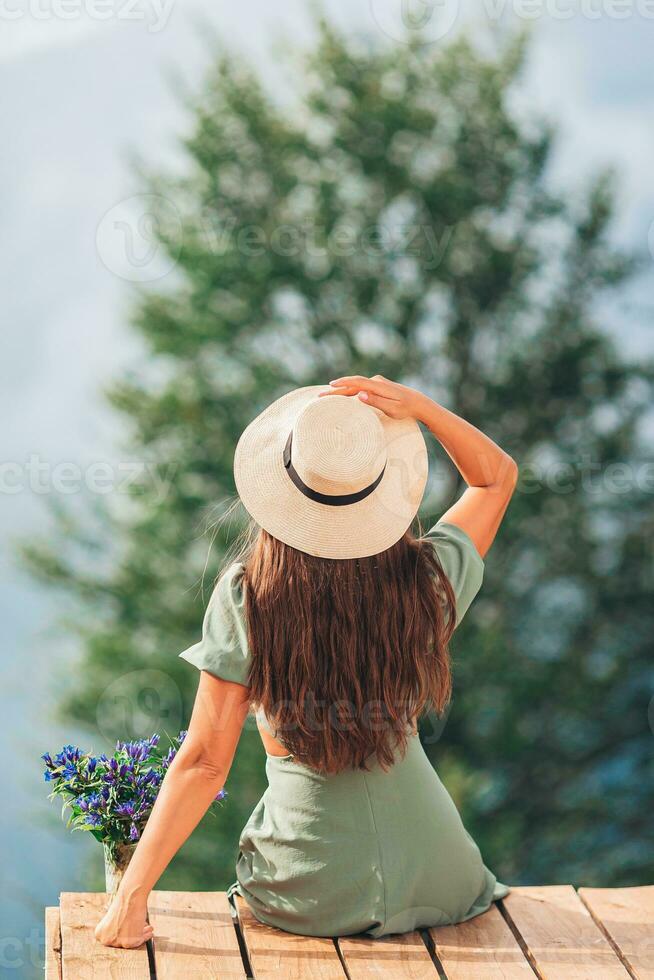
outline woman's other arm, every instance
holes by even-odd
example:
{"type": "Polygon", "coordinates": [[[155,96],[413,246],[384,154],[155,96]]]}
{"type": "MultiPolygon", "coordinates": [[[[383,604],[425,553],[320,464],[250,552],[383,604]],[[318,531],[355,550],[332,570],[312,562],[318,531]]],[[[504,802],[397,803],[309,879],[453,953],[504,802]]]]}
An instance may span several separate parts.
{"type": "Polygon", "coordinates": [[[232,763],[249,705],[248,690],[242,685],[222,680],[202,670],[188,732],[165,777],[144,831],[110,908],[96,928],[95,937],[106,945],[129,947],[139,945],[152,935],[152,930],[146,921],[148,895],[168,864],[196,827],[225,783],[232,763]]]}
{"type": "Polygon", "coordinates": [[[492,544],[516,486],[519,469],[514,460],[486,435],[470,423],[418,392],[416,418],[424,423],[439,441],[459,471],[467,486],[463,494],[441,517],[441,521],[460,526],[468,535],[483,558],[492,544]]]}

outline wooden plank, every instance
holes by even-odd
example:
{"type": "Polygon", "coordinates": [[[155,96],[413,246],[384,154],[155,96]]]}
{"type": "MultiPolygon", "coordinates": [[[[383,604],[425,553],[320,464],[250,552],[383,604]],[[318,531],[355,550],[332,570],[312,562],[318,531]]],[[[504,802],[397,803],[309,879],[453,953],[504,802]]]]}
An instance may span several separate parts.
{"type": "Polygon", "coordinates": [[[435,980],[438,974],[429,952],[419,932],[391,935],[377,939],[360,936],[342,938],[337,941],[347,972],[351,980],[369,980],[369,978],[388,978],[388,980],[435,980]]]}
{"type": "Polygon", "coordinates": [[[344,980],[345,974],[333,940],[328,938],[305,937],[275,929],[261,923],[256,919],[243,899],[235,895],[239,921],[254,976],[258,980],[278,980],[282,977],[286,980],[344,980]]]}
{"type": "Polygon", "coordinates": [[[533,980],[534,973],[519,944],[496,905],[492,905],[488,911],[456,925],[430,928],[429,932],[434,944],[436,954],[449,980],[477,980],[482,977],[486,980],[533,980]]]}
{"type": "Polygon", "coordinates": [[[579,888],[578,893],[599,926],[610,938],[618,950],[618,954],[637,980],[654,980],[654,885],[622,888],[579,888]]]}
{"type": "Polygon", "coordinates": [[[229,902],[224,892],[176,892],[155,890],[151,893],[148,903],[148,918],[154,929],[154,950],[157,980],[178,980],[182,978],[246,978],[246,973],[242,960],[229,902]]]}
{"type": "Polygon", "coordinates": [[[570,884],[532,887],[514,887],[502,901],[504,909],[525,944],[528,957],[537,973],[544,980],[626,980],[628,974],[605,937],[570,884]]]}
{"type": "Polygon", "coordinates": [[[94,928],[108,907],[109,899],[105,893],[71,893],[63,892],[60,896],[60,912],[63,980],[151,980],[145,943],[136,949],[127,950],[105,946],[95,940],[94,928]]]}
{"type": "Polygon", "coordinates": [[[46,907],[45,912],[45,980],[62,980],[61,947],[60,913],[58,907],[46,907]]]}

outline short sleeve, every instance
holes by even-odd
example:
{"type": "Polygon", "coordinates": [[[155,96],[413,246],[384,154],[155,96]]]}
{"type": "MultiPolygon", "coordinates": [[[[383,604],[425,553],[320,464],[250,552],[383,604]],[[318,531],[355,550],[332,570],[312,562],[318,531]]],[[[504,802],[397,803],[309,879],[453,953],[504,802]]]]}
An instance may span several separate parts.
{"type": "Polygon", "coordinates": [[[235,561],[220,576],[208,604],[203,623],[201,640],[178,655],[196,667],[222,679],[248,686],[250,659],[245,620],[242,582],[243,564],[235,561]]]}
{"type": "Polygon", "coordinates": [[[452,587],[456,602],[456,626],[460,623],[481,586],[484,572],[484,563],[469,535],[458,526],[444,522],[438,522],[423,538],[431,542],[443,569],[452,587]]]}

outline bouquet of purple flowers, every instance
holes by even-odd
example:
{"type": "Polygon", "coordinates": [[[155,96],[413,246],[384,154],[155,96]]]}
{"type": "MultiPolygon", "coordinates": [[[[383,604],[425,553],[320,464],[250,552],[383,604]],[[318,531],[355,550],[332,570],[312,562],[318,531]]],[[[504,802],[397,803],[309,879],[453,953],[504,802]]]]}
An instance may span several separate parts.
{"type": "MultiPolygon", "coordinates": [[[[152,809],[165,774],[187,733],[183,730],[176,738],[169,738],[170,746],[165,754],[159,749],[160,736],[154,733],[150,738],[128,742],[117,741],[115,750],[111,756],[86,753],[72,745],[67,745],[53,758],[49,752],[41,756],[45,763],[44,780],[54,785],[48,798],[62,797],[62,818],[67,807],[71,810],[67,824],[71,829],[88,831],[105,846],[106,857],[115,859],[119,851],[126,845],[134,845],[139,839],[152,809]]],[[[217,795],[214,802],[221,802],[227,794],[222,789],[217,795]]]]}

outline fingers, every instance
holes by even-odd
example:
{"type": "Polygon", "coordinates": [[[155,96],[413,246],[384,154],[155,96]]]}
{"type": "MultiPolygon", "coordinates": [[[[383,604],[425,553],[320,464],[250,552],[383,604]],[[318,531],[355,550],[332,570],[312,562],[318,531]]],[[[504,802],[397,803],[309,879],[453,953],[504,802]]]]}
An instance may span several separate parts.
{"type": "Polygon", "coordinates": [[[154,930],[151,925],[145,925],[141,938],[127,939],[116,941],[116,945],[119,945],[123,948],[138,948],[148,941],[153,938],[154,930]]]}
{"type": "Polygon", "coordinates": [[[392,415],[397,406],[397,402],[395,400],[382,396],[369,393],[364,391],[358,394],[358,399],[366,404],[379,409],[388,415],[392,415]]]}
{"type": "Polygon", "coordinates": [[[350,376],[345,376],[335,379],[329,383],[333,385],[347,383],[356,384],[369,381],[381,381],[391,384],[384,376],[378,374],[369,378],[365,376],[358,375],[350,376]]]}
{"type": "Polygon", "coordinates": [[[329,381],[332,387],[344,387],[371,390],[381,393],[384,389],[388,390],[390,383],[379,375],[370,378],[363,376],[346,376],[329,381]]]}
{"type": "Polygon", "coordinates": [[[396,393],[398,386],[379,375],[369,378],[363,376],[355,375],[341,377],[330,382],[330,390],[319,392],[319,397],[324,397],[330,395],[342,395],[350,397],[357,396],[360,401],[378,409],[391,417],[400,417],[401,407],[401,401],[396,393]]]}
{"type": "Polygon", "coordinates": [[[350,396],[355,394],[360,391],[365,391],[372,394],[392,399],[394,397],[393,384],[380,375],[377,375],[372,378],[368,378],[364,376],[345,376],[331,381],[330,386],[334,390],[320,393],[321,395],[334,394],[340,394],[350,396]]]}
{"type": "Polygon", "coordinates": [[[351,396],[356,394],[361,390],[359,387],[351,386],[346,386],[340,387],[334,387],[329,390],[319,392],[317,397],[325,397],[333,395],[344,395],[351,396]]]}
{"type": "Polygon", "coordinates": [[[102,928],[100,922],[94,931],[95,937],[97,941],[106,946],[122,948],[138,948],[146,942],[153,938],[154,932],[153,926],[148,923],[144,925],[142,935],[138,937],[132,934],[128,936],[121,935],[102,928]]]}
{"type": "Polygon", "coordinates": [[[379,409],[391,417],[397,417],[398,408],[399,404],[398,400],[376,394],[371,391],[365,391],[358,387],[339,387],[332,390],[319,393],[319,397],[326,397],[330,395],[345,395],[351,397],[357,396],[359,400],[366,404],[379,409]]]}

